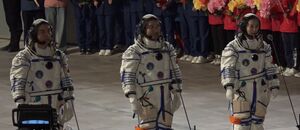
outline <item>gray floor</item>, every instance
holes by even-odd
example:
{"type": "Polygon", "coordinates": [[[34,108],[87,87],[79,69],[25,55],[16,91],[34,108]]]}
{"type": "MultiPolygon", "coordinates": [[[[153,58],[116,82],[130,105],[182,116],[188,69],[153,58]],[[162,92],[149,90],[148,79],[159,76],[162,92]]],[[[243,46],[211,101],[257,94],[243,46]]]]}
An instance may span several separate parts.
{"type": "MultiPolygon", "coordinates": [[[[132,115],[128,101],[124,96],[120,87],[119,74],[120,60],[121,54],[117,54],[109,57],[101,57],[95,54],[90,56],[82,56],[76,53],[70,55],[70,67],[76,90],[76,99],[75,106],[81,130],[133,130],[137,120],[131,118],[132,115]]],[[[225,91],[220,85],[219,72],[219,67],[208,64],[198,65],[192,64],[185,62],[180,63],[184,78],[184,89],[183,93],[189,116],[192,125],[196,125],[198,130],[229,130],[230,126],[228,121],[227,102],[224,97],[225,91]]],[[[9,71],[12,59],[16,53],[0,52],[0,57],[1,61],[0,66],[0,102],[4,105],[0,105],[0,130],[14,130],[11,121],[11,109],[15,107],[10,94],[9,71]]],[[[284,86],[281,86],[280,95],[274,100],[270,104],[265,123],[265,130],[297,130],[295,121],[293,117],[284,86]]],[[[296,112],[300,113],[300,78],[289,77],[291,78],[286,78],[287,84],[290,90],[295,107],[296,112]]],[[[188,130],[183,108],[175,113],[174,124],[174,129],[179,130],[188,130]]],[[[8,43],[6,40],[0,40],[0,47],[8,43]]],[[[69,124],[75,128],[74,119],[69,124]]]]}

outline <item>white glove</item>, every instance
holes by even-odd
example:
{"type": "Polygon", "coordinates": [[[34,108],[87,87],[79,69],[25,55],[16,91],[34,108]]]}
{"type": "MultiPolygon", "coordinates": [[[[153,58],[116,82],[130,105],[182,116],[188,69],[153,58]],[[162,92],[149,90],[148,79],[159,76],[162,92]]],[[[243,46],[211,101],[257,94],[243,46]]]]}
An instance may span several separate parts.
{"type": "Polygon", "coordinates": [[[63,91],[63,99],[66,101],[70,100],[74,100],[74,96],[73,91],[63,91]]]}
{"type": "Polygon", "coordinates": [[[231,87],[227,87],[226,90],[226,99],[230,101],[232,101],[234,96],[233,93],[233,88],[231,87]]]}
{"type": "Polygon", "coordinates": [[[181,105],[180,94],[179,92],[175,92],[174,94],[173,92],[174,96],[171,102],[172,106],[172,113],[173,113],[179,109],[181,105]]]}
{"type": "Polygon", "coordinates": [[[272,89],[271,91],[272,99],[275,99],[277,97],[279,90],[280,89],[272,89]]]}
{"type": "Polygon", "coordinates": [[[73,115],[73,111],[72,102],[73,101],[69,100],[68,101],[64,103],[62,107],[60,108],[59,115],[60,115],[59,118],[60,123],[62,123],[62,124],[66,122],[67,122],[72,119],[73,115]]]}
{"type": "Polygon", "coordinates": [[[131,104],[131,106],[132,112],[138,115],[142,114],[142,107],[140,103],[138,101],[136,95],[131,94],[130,96],[129,94],[129,100],[131,104]]]}

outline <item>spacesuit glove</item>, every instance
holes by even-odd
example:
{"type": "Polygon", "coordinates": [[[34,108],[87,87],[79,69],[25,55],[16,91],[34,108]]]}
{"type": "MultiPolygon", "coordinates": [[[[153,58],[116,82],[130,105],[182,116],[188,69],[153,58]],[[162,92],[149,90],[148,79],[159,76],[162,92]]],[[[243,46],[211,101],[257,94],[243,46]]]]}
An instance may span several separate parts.
{"type": "Polygon", "coordinates": [[[24,99],[20,99],[15,102],[17,107],[19,105],[21,104],[24,104],[25,103],[24,99]]]}
{"type": "Polygon", "coordinates": [[[67,122],[72,119],[73,115],[73,104],[71,100],[69,100],[65,102],[64,103],[62,106],[59,110],[60,110],[59,113],[60,117],[59,115],[59,122],[63,124],[63,123],[67,122]]]}
{"type": "Polygon", "coordinates": [[[172,113],[173,113],[179,109],[181,105],[180,94],[180,92],[176,92],[172,94],[174,94],[174,96],[171,103],[172,107],[172,113]]]}
{"type": "Polygon", "coordinates": [[[64,91],[63,94],[63,98],[66,103],[68,100],[74,100],[75,99],[73,95],[73,91],[64,91]]]}
{"type": "Polygon", "coordinates": [[[233,88],[229,86],[230,87],[226,87],[226,99],[230,101],[232,101],[234,96],[233,92],[233,88]]]}
{"type": "Polygon", "coordinates": [[[142,107],[140,103],[139,103],[137,98],[135,94],[131,94],[130,96],[129,94],[129,99],[131,106],[132,112],[138,115],[142,114],[142,107]]]}
{"type": "Polygon", "coordinates": [[[272,89],[271,92],[272,99],[275,99],[277,97],[279,90],[280,89],[272,89]]]}

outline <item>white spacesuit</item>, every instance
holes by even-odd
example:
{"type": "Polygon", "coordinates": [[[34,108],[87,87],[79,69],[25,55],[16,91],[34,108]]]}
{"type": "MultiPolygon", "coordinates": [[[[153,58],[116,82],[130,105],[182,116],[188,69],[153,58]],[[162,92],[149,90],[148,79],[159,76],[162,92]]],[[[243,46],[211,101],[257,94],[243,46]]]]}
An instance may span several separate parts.
{"type": "MultiPolygon", "coordinates": [[[[40,49],[37,45],[37,43],[32,42],[23,50],[18,53],[14,58],[12,62],[12,66],[10,71],[11,89],[12,96],[14,100],[17,104],[21,103],[30,104],[48,104],[57,110],[59,115],[58,120],[59,120],[59,124],[63,125],[63,123],[71,119],[73,115],[72,107],[71,106],[70,101],[66,101],[73,98],[73,87],[71,78],[70,78],[66,55],[62,52],[54,48],[54,45],[50,44],[46,49],[40,49]]],[[[40,24],[49,22],[40,19],[34,22],[33,26],[37,28],[40,24]]]]}
{"type": "Polygon", "coordinates": [[[277,69],[272,63],[271,47],[260,39],[248,39],[248,38],[241,40],[242,39],[237,37],[227,45],[223,51],[221,61],[221,80],[222,84],[227,90],[226,94],[227,98],[231,103],[230,107],[231,113],[230,120],[233,125],[233,130],[263,130],[263,124],[270,98],[272,94],[275,96],[279,88],[279,81],[277,78],[277,69]]]}
{"type": "MultiPolygon", "coordinates": [[[[175,49],[168,43],[162,40],[156,41],[151,40],[145,37],[141,37],[123,53],[121,69],[120,70],[122,83],[122,87],[125,94],[129,99],[132,106],[133,111],[139,116],[139,127],[146,130],[171,130],[173,114],[180,106],[180,99],[179,94],[181,91],[181,73],[179,67],[176,62],[176,56],[175,49]]],[[[151,17],[156,17],[152,15],[151,17]]],[[[143,18],[145,19],[145,15],[143,18]]]]}

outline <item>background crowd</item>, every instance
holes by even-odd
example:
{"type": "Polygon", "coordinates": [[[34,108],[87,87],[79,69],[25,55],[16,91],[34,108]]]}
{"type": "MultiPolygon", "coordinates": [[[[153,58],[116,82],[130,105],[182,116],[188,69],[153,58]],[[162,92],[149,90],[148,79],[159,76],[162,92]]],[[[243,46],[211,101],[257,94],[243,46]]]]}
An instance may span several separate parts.
{"type": "Polygon", "coordinates": [[[159,17],[161,21],[162,27],[163,37],[175,47],[182,56],[179,60],[195,63],[210,63],[216,65],[220,64],[221,53],[225,46],[234,38],[238,31],[238,24],[241,17],[245,14],[251,12],[256,14],[260,19],[261,24],[260,28],[265,42],[272,45],[274,61],[283,71],[282,75],[300,77],[299,69],[300,71],[299,60],[300,54],[298,42],[300,21],[300,2],[297,0],[3,0],[7,23],[11,33],[11,39],[10,44],[0,49],[11,52],[19,51],[19,45],[20,37],[23,30],[24,38],[24,44],[28,43],[28,31],[33,20],[39,18],[46,18],[53,27],[55,40],[57,47],[63,50],[67,50],[66,33],[74,33],[72,32],[66,32],[66,24],[67,6],[72,6],[75,12],[76,34],[76,39],[82,55],[89,55],[96,52],[102,56],[108,56],[113,54],[116,48],[121,48],[124,50],[129,46],[134,43],[134,38],[137,32],[136,27],[143,15],[151,13],[159,17]]]}

